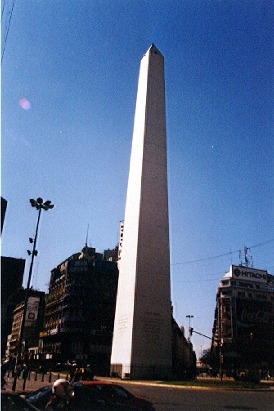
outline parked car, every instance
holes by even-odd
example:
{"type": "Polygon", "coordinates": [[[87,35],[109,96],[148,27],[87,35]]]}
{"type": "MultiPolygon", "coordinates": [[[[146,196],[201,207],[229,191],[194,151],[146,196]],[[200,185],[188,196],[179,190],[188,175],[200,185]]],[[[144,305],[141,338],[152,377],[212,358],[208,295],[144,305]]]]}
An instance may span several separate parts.
{"type": "Polygon", "coordinates": [[[102,397],[107,399],[113,403],[117,405],[122,405],[128,407],[135,407],[135,409],[142,411],[155,411],[154,405],[149,401],[141,397],[134,395],[127,390],[123,387],[117,384],[109,382],[103,381],[80,381],[80,382],[73,384],[74,388],[75,396],[76,398],[77,390],[81,389],[84,393],[91,389],[96,389],[102,396],[102,397]]]}
{"type": "Polygon", "coordinates": [[[25,399],[21,398],[18,394],[5,391],[5,392],[1,391],[1,411],[38,411],[38,409],[32,405],[28,403],[25,399]]]}

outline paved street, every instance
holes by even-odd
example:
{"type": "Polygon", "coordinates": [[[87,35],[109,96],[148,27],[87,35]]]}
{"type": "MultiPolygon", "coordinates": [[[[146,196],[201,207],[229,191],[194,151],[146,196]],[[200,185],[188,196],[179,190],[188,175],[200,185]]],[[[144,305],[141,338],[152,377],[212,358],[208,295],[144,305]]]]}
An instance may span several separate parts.
{"type": "Polygon", "coordinates": [[[231,410],[238,411],[274,411],[274,391],[239,391],[225,390],[188,388],[184,388],[160,386],[143,385],[121,382],[119,383],[135,394],[143,396],[154,403],[156,411],[227,411],[231,410]]]}
{"type": "MultiPolygon", "coordinates": [[[[106,380],[118,382],[134,394],[142,396],[153,402],[157,411],[251,411],[274,411],[274,390],[261,391],[224,390],[209,388],[204,389],[198,388],[190,388],[160,385],[153,382],[133,382],[110,379],[106,380]]],[[[49,382],[49,374],[45,374],[43,382],[41,373],[37,375],[37,380],[35,380],[35,374],[31,373],[31,379],[26,381],[26,392],[35,390],[43,386],[52,384],[58,378],[58,374],[53,373],[51,377],[51,382],[49,382]]],[[[23,379],[18,379],[16,389],[16,393],[22,393],[23,379]]],[[[8,379],[6,389],[11,391],[13,378],[8,379]]],[[[61,378],[66,377],[66,375],[60,375],[61,378]]]]}

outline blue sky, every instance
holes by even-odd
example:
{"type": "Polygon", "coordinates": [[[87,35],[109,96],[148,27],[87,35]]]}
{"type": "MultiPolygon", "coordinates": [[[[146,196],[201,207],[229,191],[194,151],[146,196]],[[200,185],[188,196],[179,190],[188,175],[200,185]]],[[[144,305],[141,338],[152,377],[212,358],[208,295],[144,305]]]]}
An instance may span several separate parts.
{"type": "MultiPolygon", "coordinates": [[[[15,2],[2,65],[2,196],[9,201],[2,238],[2,255],[27,259],[26,278],[30,261],[26,250],[31,248],[27,238],[34,235],[37,216],[28,199],[40,197],[51,200],[56,206],[42,215],[32,285],[46,291],[51,269],[84,246],[89,225],[88,244],[101,252],[118,244],[119,220],[123,221],[140,59],[153,42],[165,58],[168,159],[172,300],[175,318],[179,324],[188,327],[187,315],[195,315],[192,324],[197,331],[210,336],[213,322],[216,291],[220,278],[231,264],[239,264],[238,250],[249,247],[254,267],[274,272],[274,194],[273,91],[274,5],[272,1],[200,0],[127,0],[81,0],[74,2],[67,0],[26,0],[15,2]]],[[[198,353],[210,343],[206,338],[194,334],[193,341],[198,353]]],[[[14,0],[6,0],[2,28],[6,29],[5,20],[14,0]]]]}

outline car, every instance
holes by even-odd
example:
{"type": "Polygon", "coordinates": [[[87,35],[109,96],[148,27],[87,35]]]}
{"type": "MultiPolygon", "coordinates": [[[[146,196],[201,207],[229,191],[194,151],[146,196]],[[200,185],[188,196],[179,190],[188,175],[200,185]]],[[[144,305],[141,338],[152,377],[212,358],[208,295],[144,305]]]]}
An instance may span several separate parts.
{"type": "Polygon", "coordinates": [[[44,410],[52,395],[52,387],[50,384],[49,386],[45,386],[39,389],[32,393],[25,395],[25,400],[26,398],[27,402],[33,405],[40,410],[44,410]]]}
{"type": "MultiPolygon", "coordinates": [[[[70,404],[66,409],[70,411],[133,411],[150,410],[147,408],[141,408],[137,404],[119,401],[111,397],[99,389],[96,385],[90,384],[92,381],[82,381],[73,384],[70,388],[71,396],[70,404]]],[[[52,386],[46,386],[25,396],[26,400],[40,410],[43,411],[52,397],[52,386]]],[[[150,409],[154,411],[154,408],[150,409]]]]}
{"type": "Polygon", "coordinates": [[[1,411],[38,411],[38,409],[29,403],[24,399],[17,394],[16,393],[8,392],[4,391],[6,392],[1,391],[1,411]]]}
{"type": "Polygon", "coordinates": [[[73,384],[75,395],[76,398],[77,388],[79,391],[80,387],[84,393],[91,389],[96,389],[97,392],[101,394],[102,398],[104,398],[116,405],[128,407],[133,407],[137,410],[144,411],[155,411],[154,405],[149,401],[139,396],[135,395],[131,393],[123,387],[118,384],[110,382],[104,381],[98,381],[95,380],[91,381],[81,381],[73,384]]]}

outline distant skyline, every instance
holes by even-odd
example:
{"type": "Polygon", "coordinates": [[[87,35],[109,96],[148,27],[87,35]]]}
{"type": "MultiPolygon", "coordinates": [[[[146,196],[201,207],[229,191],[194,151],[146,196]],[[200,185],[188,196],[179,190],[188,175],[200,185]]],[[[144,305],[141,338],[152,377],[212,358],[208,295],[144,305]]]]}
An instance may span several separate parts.
{"type": "MultiPolygon", "coordinates": [[[[29,205],[29,199],[39,197],[53,201],[54,209],[42,213],[32,283],[35,288],[47,291],[51,270],[72,254],[80,251],[84,246],[89,225],[88,245],[96,248],[98,252],[115,247],[119,239],[119,221],[124,219],[125,203],[140,59],[153,42],[164,56],[166,92],[172,302],[176,321],[188,329],[187,315],[193,315],[192,326],[201,333],[211,336],[214,315],[216,291],[221,277],[232,264],[240,264],[239,251],[249,246],[254,267],[274,272],[274,155],[273,116],[274,98],[273,73],[274,37],[273,31],[274,7],[273,1],[237,0],[110,1],[102,0],[95,2],[83,0],[72,4],[69,0],[26,0],[22,2],[8,0],[3,3],[3,23],[14,4],[2,65],[2,167],[1,194],[8,202],[2,237],[2,255],[26,259],[25,285],[30,262],[27,252],[30,247],[28,239],[34,235],[38,212],[29,205]]],[[[198,355],[211,341],[194,334],[192,339],[198,355]]]]}

